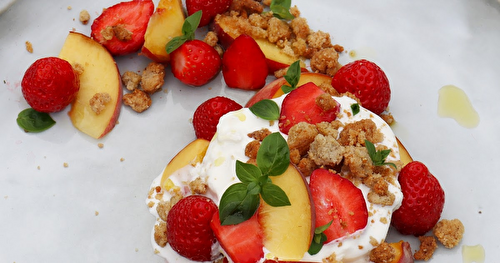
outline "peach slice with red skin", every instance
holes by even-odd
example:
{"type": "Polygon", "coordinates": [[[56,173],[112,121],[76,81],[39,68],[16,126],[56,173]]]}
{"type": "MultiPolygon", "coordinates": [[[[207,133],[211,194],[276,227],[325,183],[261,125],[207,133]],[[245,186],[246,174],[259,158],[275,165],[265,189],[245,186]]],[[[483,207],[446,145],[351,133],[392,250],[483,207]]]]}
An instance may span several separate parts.
{"type": "MultiPolygon", "coordinates": [[[[300,59],[298,56],[294,56],[286,53],[281,50],[276,44],[272,43],[265,39],[260,39],[254,38],[264,54],[268,65],[268,70],[269,74],[273,74],[276,71],[287,67],[296,61],[300,59]]],[[[222,46],[226,48],[230,46],[230,45],[238,36],[242,34],[238,28],[234,22],[233,24],[233,18],[223,15],[217,15],[214,20],[212,24],[212,29],[217,35],[222,46]]],[[[302,70],[307,71],[306,68],[305,63],[301,62],[301,66],[302,70]]]]}
{"type": "Polygon", "coordinates": [[[160,0],[155,11],[151,17],[144,37],[145,41],[141,51],[142,54],[156,62],[165,63],[169,61],[170,57],[165,48],[166,44],[175,37],[182,35],[182,28],[185,18],[185,17],[181,0],[160,0]]]}
{"type": "Polygon", "coordinates": [[[90,136],[97,139],[102,137],[111,131],[114,127],[119,116],[122,103],[122,84],[120,74],[117,66],[113,58],[106,48],[91,38],[82,34],[74,32],[70,32],[66,39],[60,52],[59,57],[69,62],[74,66],[79,65],[83,70],[79,76],[80,82],[80,88],[68,114],[73,124],[77,129],[90,136]],[[103,111],[98,114],[92,110],[89,101],[97,93],[108,93],[111,99],[106,105],[103,111]]]}
{"type": "Polygon", "coordinates": [[[277,207],[273,207],[262,201],[261,206],[258,211],[260,224],[264,232],[264,246],[272,255],[280,260],[291,261],[300,260],[308,250],[314,235],[315,223],[315,212],[308,184],[304,176],[294,165],[290,164],[287,170],[282,174],[278,176],[271,176],[270,178],[274,184],[280,187],[287,195],[291,204],[290,206],[277,207]]]}

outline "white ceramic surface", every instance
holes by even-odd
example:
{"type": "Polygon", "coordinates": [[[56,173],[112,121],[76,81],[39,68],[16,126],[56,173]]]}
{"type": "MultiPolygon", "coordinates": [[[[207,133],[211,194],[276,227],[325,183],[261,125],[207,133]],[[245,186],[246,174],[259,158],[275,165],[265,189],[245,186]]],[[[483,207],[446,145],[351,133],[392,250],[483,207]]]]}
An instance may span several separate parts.
{"type": "MultiPolygon", "coordinates": [[[[0,262],[165,262],[151,250],[150,233],[154,220],[144,203],[151,182],[178,151],[195,137],[190,121],[195,108],[208,98],[223,94],[243,104],[254,93],[226,88],[220,75],[206,86],[196,88],[184,86],[169,73],[163,91],[153,95],[153,107],[140,115],[124,107],[114,130],[101,140],[95,140],[73,128],[66,111],[51,115],[58,123],[49,130],[38,134],[25,133],[16,124],[17,113],[28,107],[22,96],[20,84],[24,71],[38,58],[57,55],[68,32],[74,28],[79,32],[90,34],[90,25],[82,25],[78,20],[78,13],[87,8],[93,20],[104,7],[117,3],[111,0],[95,1],[35,1],[19,0],[0,15],[0,262]],[[27,53],[24,41],[32,42],[34,53],[27,53]],[[99,148],[97,143],[104,143],[104,148],[99,148]]],[[[432,1],[410,1],[294,0],[313,29],[329,32],[333,41],[358,54],[355,58],[367,58],[376,62],[386,71],[392,87],[390,110],[397,121],[394,131],[416,160],[423,161],[440,181],[446,193],[446,202],[442,218],[459,218],[465,225],[466,233],[460,246],[450,251],[440,246],[431,262],[462,262],[461,246],[480,244],[485,247],[487,262],[493,262],[500,257],[498,226],[500,215],[497,198],[500,184],[499,122],[500,108],[500,9],[497,0],[459,1],[454,0],[432,1]],[[437,116],[438,90],[449,83],[465,91],[481,118],[477,128],[464,128],[451,119],[437,116]]],[[[116,59],[121,71],[142,69],[149,61],[143,57],[132,55],[116,59]]],[[[344,63],[354,60],[345,52],[340,59],[344,63]]],[[[390,240],[400,240],[400,236],[392,232],[390,240]]],[[[414,250],[418,244],[410,236],[414,250]]]]}

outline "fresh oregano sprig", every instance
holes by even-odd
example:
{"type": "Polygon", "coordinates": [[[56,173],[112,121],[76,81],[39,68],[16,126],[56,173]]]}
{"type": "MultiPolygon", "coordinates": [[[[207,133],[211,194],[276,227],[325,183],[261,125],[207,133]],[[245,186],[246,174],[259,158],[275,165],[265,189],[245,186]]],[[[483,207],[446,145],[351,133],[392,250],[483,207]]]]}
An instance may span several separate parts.
{"type": "Polygon", "coordinates": [[[315,228],[314,235],[309,249],[308,252],[310,255],[314,255],[318,253],[322,248],[323,244],[327,241],[327,237],[324,233],[325,230],[329,228],[333,221],[333,220],[331,221],[325,225],[315,228]]]}
{"type": "Polygon", "coordinates": [[[281,87],[282,91],[286,94],[297,88],[297,86],[299,82],[301,74],[300,60],[297,60],[289,66],[287,72],[284,77],[286,81],[287,81],[289,85],[284,85],[281,87]]]}
{"type": "Polygon", "coordinates": [[[397,169],[397,166],[393,163],[389,163],[385,162],[386,159],[389,155],[391,151],[390,149],[383,150],[377,151],[373,143],[367,140],[365,140],[365,145],[368,151],[368,153],[372,161],[375,166],[392,165],[393,167],[397,169]]]}
{"type": "Polygon", "coordinates": [[[50,128],[56,123],[51,117],[48,113],[39,112],[31,108],[27,108],[19,113],[16,122],[21,128],[27,132],[41,132],[50,128]]]}
{"type": "Polygon", "coordinates": [[[291,4],[291,0],[273,0],[270,5],[270,9],[275,17],[285,20],[291,20],[295,18],[290,12],[291,4]]]}
{"type": "Polygon", "coordinates": [[[166,47],[166,52],[169,54],[175,50],[188,40],[193,40],[195,37],[195,32],[201,20],[202,13],[201,9],[190,16],[186,18],[183,24],[182,31],[182,35],[180,36],[175,37],[167,43],[166,47]]]}
{"type": "Polygon", "coordinates": [[[220,201],[219,208],[220,220],[222,225],[234,225],[245,221],[252,217],[259,207],[261,198],[268,204],[275,207],[291,205],[285,192],[278,186],[273,183],[269,176],[278,176],[284,173],[288,167],[290,162],[290,155],[287,143],[280,133],[276,132],[269,135],[263,140],[257,154],[257,165],[236,161],[236,175],[241,182],[231,185],[223,194],[220,201]]]}

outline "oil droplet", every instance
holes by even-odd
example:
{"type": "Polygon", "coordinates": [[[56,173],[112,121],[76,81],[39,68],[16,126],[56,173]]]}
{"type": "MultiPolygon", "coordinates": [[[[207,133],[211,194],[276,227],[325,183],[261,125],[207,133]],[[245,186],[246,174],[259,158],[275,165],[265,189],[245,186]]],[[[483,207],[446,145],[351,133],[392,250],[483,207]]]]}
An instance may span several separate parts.
{"type": "Polygon", "coordinates": [[[368,59],[376,57],[376,52],[373,48],[367,47],[361,47],[357,49],[349,51],[349,55],[351,58],[356,60],[366,58],[364,59],[368,59]]]}
{"type": "Polygon", "coordinates": [[[463,263],[473,263],[471,262],[479,263],[483,263],[485,259],[485,252],[484,248],[480,245],[470,246],[463,245],[462,248],[462,253],[463,263]]]}
{"type": "Polygon", "coordinates": [[[446,117],[453,118],[459,124],[464,127],[469,128],[473,128],[478,126],[480,118],[464,91],[457,87],[452,85],[448,85],[443,87],[439,90],[438,109],[438,115],[441,117],[446,117]]]}
{"type": "Polygon", "coordinates": [[[236,115],[241,122],[244,122],[246,120],[246,116],[243,112],[239,111],[241,112],[236,113],[236,115]]]}
{"type": "Polygon", "coordinates": [[[222,157],[218,157],[214,162],[214,165],[217,167],[223,164],[225,160],[225,157],[221,156],[222,157]]]}

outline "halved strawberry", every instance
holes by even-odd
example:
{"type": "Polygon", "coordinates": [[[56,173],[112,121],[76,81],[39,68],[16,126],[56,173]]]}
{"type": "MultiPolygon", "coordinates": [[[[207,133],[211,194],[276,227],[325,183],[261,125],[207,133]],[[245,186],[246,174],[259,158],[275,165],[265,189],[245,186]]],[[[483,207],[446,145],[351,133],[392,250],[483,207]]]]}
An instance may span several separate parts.
{"type": "Polygon", "coordinates": [[[237,88],[247,90],[252,90],[262,88],[265,84],[268,73],[267,62],[264,54],[254,39],[247,35],[241,35],[235,39],[225,52],[222,61],[222,71],[224,79],[227,85],[232,88],[237,88]]]}
{"type": "Polygon", "coordinates": [[[241,223],[234,225],[221,225],[218,210],[213,216],[210,225],[217,239],[222,247],[234,263],[253,263],[259,261],[264,256],[263,251],[263,233],[257,217],[258,213],[249,219],[241,223]]]}
{"type": "Polygon", "coordinates": [[[285,97],[283,101],[280,115],[279,126],[281,132],[288,134],[289,129],[296,124],[303,122],[307,122],[313,124],[321,122],[330,122],[336,119],[337,114],[339,111],[339,104],[329,95],[313,83],[311,82],[303,85],[293,90],[285,97]]]}
{"type": "Polygon", "coordinates": [[[125,55],[136,51],[141,48],[144,42],[144,37],[149,20],[154,11],[154,4],[152,0],[137,0],[128,2],[122,2],[105,9],[101,15],[95,19],[91,27],[91,37],[107,48],[112,55],[125,55]]]}
{"type": "Polygon", "coordinates": [[[316,169],[311,175],[309,185],[316,212],[316,226],[324,226],[333,221],[329,228],[323,232],[327,237],[326,243],[353,233],[363,228],[367,225],[368,217],[368,212],[365,200],[360,189],[355,186],[352,182],[347,179],[342,177],[334,172],[324,169],[316,169]]]}

